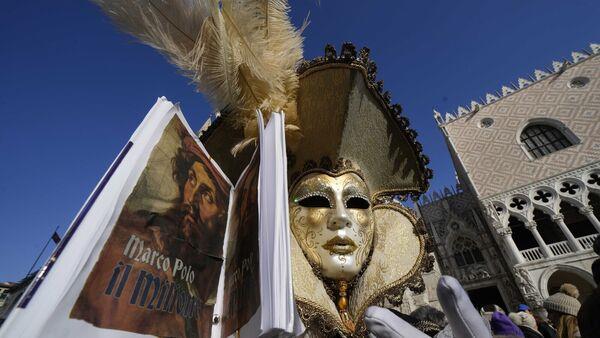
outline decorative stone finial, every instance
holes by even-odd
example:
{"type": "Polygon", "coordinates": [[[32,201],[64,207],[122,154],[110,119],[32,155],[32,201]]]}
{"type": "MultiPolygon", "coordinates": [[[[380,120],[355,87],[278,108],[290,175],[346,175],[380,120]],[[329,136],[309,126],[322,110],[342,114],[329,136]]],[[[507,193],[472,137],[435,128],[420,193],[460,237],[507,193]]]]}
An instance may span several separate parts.
{"type": "Polygon", "coordinates": [[[528,80],[521,78],[519,78],[518,81],[518,85],[519,89],[521,89],[528,86],[532,84],[532,82],[528,80]]]}
{"type": "Polygon", "coordinates": [[[441,114],[435,109],[433,109],[433,113],[434,118],[436,121],[439,126],[445,122],[441,114]]]}
{"type": "MultiPolygon", "coordinates": [[[[450,113],[446,113],[445,118],[445,124],[464,115],[476,113],[481,108],[486,105],[494,102],[521,89],[525,88],[537,82],[554,74],[560,74],[569,68],[570,65],[583,61],[593,55],[600,54],[600,44],[594,43],[589,44],[591,51],[585,50],[578,52],[571,52],[573,62],[566,60],[552,62],[552,69],[545,67],[546,71],[536,69],[532,75],[527,75],[527,78],[518,78],[517,85],[511,82],[509,86],[502,86],[501,93],[496,90],[496,95],[487,93],[484,100],[480,98],[481,103],[475,101],[471,101],[469,110],[459,105],[456,116],[450,113]]],[[[443,124],[441,114],[434,110],[434,116],[438,124],[443,124]]]]}
{"type": "Polygon", "coordinates": [[[515,90],[511,88],[506,86],[502,86],[502,88],[501,88],[503,96],[509,95],[510,94],[514,92],[515,90]]]}
{"type": "Polygon", "coordinates": [[[200,130],[200,134],[201,134],[207,130],[211,126],[212,122],[211,118],[209,117],[202,126],[200,130]]]}
{"type": "Polygon", "coordinates": [[[459,106],[457,110],[458,117],[459,116],[460,116],[468,114],[470,112],[467,109],[462,106],[459,106]]]}
{"type": "Polygon", "coordinates": [[[560,71],[563,66],[564,62],[554,61],[552,63],[553,70],[556,72],[560,71]]]}
{"type": "Polygon", "coordinates": [[[541,70],[537,70],[537,68],[534,72],[534,73],[536,80],[540,80],[550,75],[550,74],[547,73],[541,70]]]}
{"type": "Polygon", "coordinates": [[[493,102],[499,99],[498,98],[498,97],[492,94],[488,93],[486,95],[486,103],[488,104],[493,102]]]}
{"type": "Polygon", "coordinates": [[[589,56],[583,53],[577,52],[572,52],[571,55],[573,59],[573,62],[576,63],[582,60],[587,58],[589,56]]]}

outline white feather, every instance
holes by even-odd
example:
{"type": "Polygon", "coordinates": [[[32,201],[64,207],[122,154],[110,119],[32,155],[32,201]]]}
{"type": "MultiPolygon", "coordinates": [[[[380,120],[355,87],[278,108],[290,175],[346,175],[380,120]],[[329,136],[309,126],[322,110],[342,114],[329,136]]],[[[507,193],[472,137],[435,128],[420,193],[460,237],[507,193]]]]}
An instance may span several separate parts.
{"type": "MultiPolygon", "coordinates": [[[[254,111],[259,108],[266,112],[285,110],[287,123],[297,124],[295,97],[298,86],[297,65],[302,58],[302,43],[301,30],[296,30],[289,18],[289,4],[283,0],[224,0],[220,2],[216,0],[126,0],[94,0],[122,29],[163,53],[176,66],[195,83],[197,87],[211,102],[216,110],[231,110],[235,124],[244,127],[249,123],[254,123],[254,111]]],[[[241,142],[246,146],[252,142],[241,142]]]]}

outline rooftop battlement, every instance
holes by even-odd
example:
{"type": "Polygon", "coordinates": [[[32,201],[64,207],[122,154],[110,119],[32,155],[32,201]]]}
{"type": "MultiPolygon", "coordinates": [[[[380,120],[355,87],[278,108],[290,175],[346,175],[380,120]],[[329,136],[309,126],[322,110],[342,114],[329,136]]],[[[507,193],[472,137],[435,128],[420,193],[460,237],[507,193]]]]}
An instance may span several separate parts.
{"type": "Polygon", "coordinates": [[[584,50],[571,53],[572,60],[552,61],[552,69],[545,67],[545,70],[535,69],[532,75],[527,75],[526,78],[518,78],[516,84],[511,82],[509,85],[502,86],[500,90],[493,93],[485,93],[485,100],[482,98],[470,102],[469,108],[460,105],[455,112],[446,112],[444,116],[438,111],[434,109],[434,118],[439,126],[441,127],[463,117],[471,115],[477,112],[485,106],[489,105],[547,78],[561,74],[569,68],[585,60],[600,54],[600,44],[590,43],[590,50],[584,50]]]}
{"type": "Polygon", "coordinates": [[[426,194],[423,194],[419,200],[419,205],[423,206],[434,203],[440,201],[449,197],[460,195],[464,192],[460,184],[456,184],[456,186],[447,186],[440,190],[433,190],[426,194]]]}

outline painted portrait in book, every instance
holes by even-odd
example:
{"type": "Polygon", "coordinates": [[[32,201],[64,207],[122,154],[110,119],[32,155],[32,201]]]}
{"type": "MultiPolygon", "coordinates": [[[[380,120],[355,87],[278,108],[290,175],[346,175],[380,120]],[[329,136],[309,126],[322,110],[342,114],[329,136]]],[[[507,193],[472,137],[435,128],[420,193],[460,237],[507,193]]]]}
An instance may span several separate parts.
{"type": "Polygon", "coordinates": [[[71,312],[71,318],[81,319],[99,327],[160,336],[201,337],[209,335],[211,320],[223,258],[222,250],[227,219],[230,186],[177,116],[174,116],[151,153],[147,165],[128,199],[108,239],[71,312]]]}

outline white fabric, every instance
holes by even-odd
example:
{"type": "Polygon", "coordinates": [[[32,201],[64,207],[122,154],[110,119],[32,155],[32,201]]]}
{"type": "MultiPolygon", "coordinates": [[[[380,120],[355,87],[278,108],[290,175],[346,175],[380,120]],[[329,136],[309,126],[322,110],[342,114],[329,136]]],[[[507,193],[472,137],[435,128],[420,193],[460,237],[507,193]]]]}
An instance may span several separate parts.
{"type": "MultiPolygon", "coordinates": [[[[213,310],[213,319],[215,316],[220,317],[223,311],[224,293],[225,278],[226,278],[225,274],[227,257],[227,253],[230,234],[230,229],[227,225],[224,236],[223,255],[224,263],[221,268],[218,287],[217,292],[216,301],[213,310]]],[[[217,323],[212,325],[211,330],[211,337],[215,337],[218,338],[222,337],[222,322],[220,319],[217,323]]],[[[233,190],[235,190],[233,187],[231,195],[228,203],[229,207],[227,215],[227,224],[228,226],[230,221],[231,215],[231,210],[234,198],[233,190]]],[[[244,175],[242,174],[240,177],[244,175]]],[[[244,169],[247,170],[248,168],[244,169]]]]}
{"type": "Polygon", "coordinates": [[[471,302],[467,294],[460,284],[455,278],[448,276],[442,276],[438,282],[437,291],[438,298],[453,332],[454,336],[458,338],[491,338],[491,332],[485,324],[484,320],[471,302]]]}
{"type": "Polygon", "coordinates": [[[304,328],[297,314],[293,294],[292,285],[287,179],[287,163],[283,113],[272,113],[268,123],[265,128],[261,112],[258,112],[260,156],[259,191],[259,250],[261,294],[261,311],[260,327],[262,336],[280,336],[297,335],[303,332],[304,328]]]}
{"type": "Polygon", "coordinates": [[[387,309],[379,307],[373,306],[367,309],[364,320],[372,336],[380,338],[425,338],[430,337],[412,326],[387,309]]]}
{"type": "Polygon", "coordinates": [[[114,226],[124,204],[134,187],[146,165],[152,150],[161,137],[163,131],[174,115],[178,116],[191,135],[195,135],[185,120],[178,105],[174,105],[162,96],[151,109],[130,139],[133,145],[102,190],[50,271],[29,303],[26,308],[15,308],[0,329],[0,337],[54,337],[77,338],[150,337],[150,336],[109,329],[97,328],[82,320],[69,319],[69,314],[82,288],[114,226]]]}

